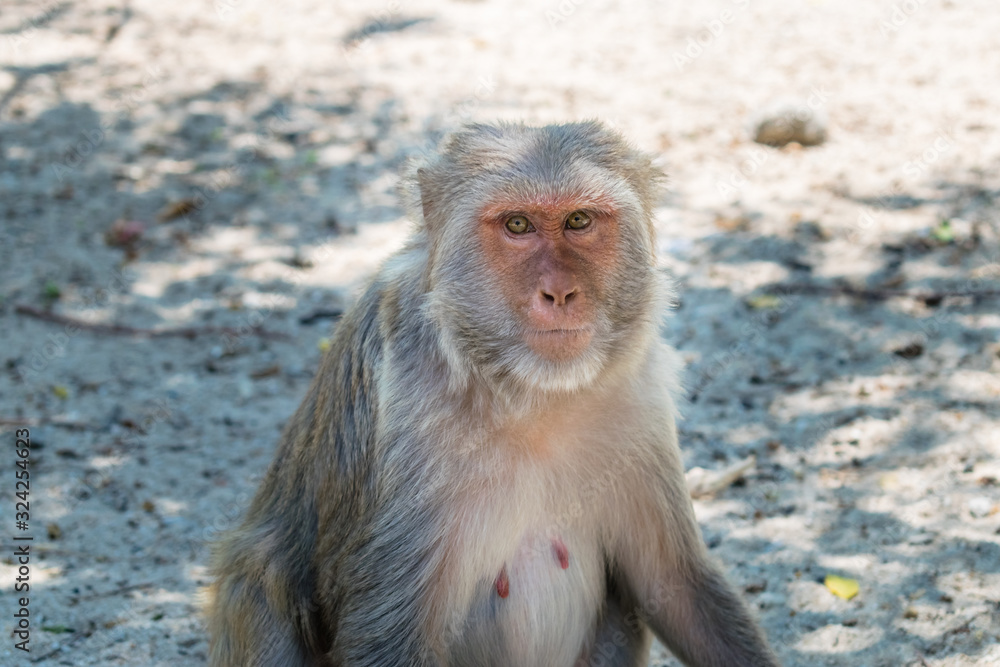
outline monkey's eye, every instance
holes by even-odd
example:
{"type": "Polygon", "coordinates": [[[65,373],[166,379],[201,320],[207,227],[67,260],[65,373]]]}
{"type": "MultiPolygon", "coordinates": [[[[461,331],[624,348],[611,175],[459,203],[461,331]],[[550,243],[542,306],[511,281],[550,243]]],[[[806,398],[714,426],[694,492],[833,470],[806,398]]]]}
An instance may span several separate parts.
{"type": "Polygon", "coordinates": [[[571,214],[566,221],[566,226],[571,229],[581,229],[585,228],[590,224],[591,220],[590,216],[586,213],[582,211],[578,211],[571,214]]]}
{"type": "Polygon", "coordinates": [[[506,227],[512,234],[523,234],[530,230],[531,226],[526,217],[517,215],[519,216],[514,216],[507,220],[506,227]]]}

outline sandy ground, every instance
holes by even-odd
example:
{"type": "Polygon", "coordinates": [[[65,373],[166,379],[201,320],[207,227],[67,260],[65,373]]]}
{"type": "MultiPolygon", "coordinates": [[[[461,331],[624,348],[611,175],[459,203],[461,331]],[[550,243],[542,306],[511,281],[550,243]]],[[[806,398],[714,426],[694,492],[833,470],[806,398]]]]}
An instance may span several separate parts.
{"type": "MultiPolygon", "coordinates": [[[[689,361],[683,440],[687,465],[716,469],[754,452],[759,468],[739,484],[695,504],[705,538],[752,603],[786,666],[1000,665],[1000,299],[964,293],[1000,288],[1000,12],[987,0],[621,3],[600,0],[376,3],[153,0],[48,3],[5,0],[0,12],[0,438],[4,548],[0,665],[202,665],[208,643],[197,611],[210,541],[237,518],[271,456],[279,430],[305,392],[332,320],[299,321],[311,313],[348,304],[381,259],[401,244],[407,228],[394,190],[405,159],[433,147],[441,132],[468,120],[503,118],[542,122],[600,117],[658,156],[672,180],[658,212],[660,263],[677,277],[681,300],[665,334],[689,361]],[[829,122],[829,140],[819,147],[774,149],[749,142],[748,125],[777,102],[812,111],[829,122]],[[232,327],[234,336],[207,329],[193,338],[143,338],[43,322],[16,311],[21,304],[84,320],[139,328],[232,327]],[[14,649],[14,535],[31,534],[30,655],[14,649]],[[29,423],[32,445],[29,531],[14,529],[14,428],[29,423]],[[834,596],[820,583],[827,573],[856,578],[861,592],[849,601],[834,596]],[[144,226],[137,240],[115,247],[128,223],[144,226]],[[836,293],[806,294],[779,286],[824,285],[836,293]],[[841,293],[847,285],[891,298],[876,300],[841,293]],[[253,324],[287,337],[275,341],[247,332],[253,324]],[[934,293],[930,298],[894,295],[894,290],[934,293]]],[[[659,647],[651,665],[676,665],[659,647]]]]}

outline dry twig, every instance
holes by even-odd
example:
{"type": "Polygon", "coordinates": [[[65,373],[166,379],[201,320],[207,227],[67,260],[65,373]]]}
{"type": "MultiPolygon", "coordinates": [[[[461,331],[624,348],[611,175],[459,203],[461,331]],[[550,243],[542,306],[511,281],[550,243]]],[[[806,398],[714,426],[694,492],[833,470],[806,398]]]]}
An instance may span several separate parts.
{"type": "Polygon", "coordinates": [[[111,324],[89,323],[79,319],[57,314],[25,304],[18,304],[14,307],[16,312],[44,321],[75,327],[97,334],[120,335],[147,338],[157,338],[176,337],[192,339],[200,335],[217,335],[239,337],[249,334],[270,340],[286,340],[290,338],[287,334],[265,330],[259,327],[253,327],[245,330],[228,327],[186,327],[159,329],[150,329],[111,324]]]}
{"type": "Polygon", "coordinates": [[[756,465],[756,460],[753,455],[720,470],[708,470],[698,467],[693,468],[685,474],[691,497],[696,497],[713,494],[729,486],[745,475],[753,471],[756,465]]]}
{"type": "Polygon", "coordinates": [[[44,425],[48,425],[66,428],[83,430],[93,426],[88,422],[67,419],[58,417],[48,418],[4,418],[0,417],[0,427],[11,426],[21,426],[30,427],[44,425]]]}
{"type": "Polygon", "coordinates": [[[930,290],[923,291],[886,288],[863,288],[846,285],[821,285],[801,283],[775,284],[768,290],[781,294],[799,294],[823,296],[848,296],[875,301],[893,298],[907,298],[921,300],[929,302],[938,302],[947,297],[1000,298],[1000,290],[996,289],[971,290],[965,289],[952,289],[930,290]]]}

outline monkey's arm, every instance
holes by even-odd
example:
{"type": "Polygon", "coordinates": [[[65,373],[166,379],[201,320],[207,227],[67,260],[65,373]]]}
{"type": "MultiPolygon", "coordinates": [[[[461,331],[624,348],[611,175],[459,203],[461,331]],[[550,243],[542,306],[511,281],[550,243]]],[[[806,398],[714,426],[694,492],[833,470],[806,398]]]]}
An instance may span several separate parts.
{"type": "Polygon", "coordinates": [[[418,363],[427,356],[423,350],[405,348],[405,343],[419,337],[406,336],[408,330],[399,324],[399,300],[412,304],[416,298],[401,298],[392,284],[377,281],[361,301],[369,304],[349,345],[338,351],[342,366],[343,390],[334,394],[353,396],[337,412],[345,426],[343,437],[336,435],[329,444],[337,450],[336,465],[330,465],[332,477],[322,483],[327,490],[337,487],[342,497],[319,504],[319,534],[314,560],[324,610],[333,628],[328,656],[333,664],[355,667],[433,667],[439,664],[432,651],[426,608],[432,585],[435,508],[433,488],[441,476],[432,473],[407,422],[391,415],[395,403],[386,374],[408,366],[397,357],[418,363]],[[387,372],[383,360],[395,354],[397,360],[387,372]]]}
{"type": "Polygon", "coordinates": [[[433,536],[430,517],[414,492],[396,496],[399,500],[379,509],[367,538],[346,558],[340,572],[339,588],[343,598],[337,632],[330,655],[353,667],[435,667],[441,663],[435,654],[431,633],[428,601],[434,592],[433,568],[429,561],[433,536]]]}
{"type": "Polygon", "coordinates": [[[406,578],[416,551],[399,548],[413,539],[393,529],[393,508],[382,505],[386,444],[378,437],[378,378],[385,347],[381,313],[382,289],[376,281],[342,320],[306,398],[286,427],[273,462],[239,528],[229,532],[216,548],[215,569],[218,574],[207,616],[212,636],[210,664],[214,667],[302,667],[315,664],[324,654],[336,664],[401,666],[420,665],[417,614],[407,617],[401,610],[411,608],[419,587],[406,578]],[[381,608],[372,601],[396,601],[398,608],[381,608]]]}
{"type": "Polygon", "coordinates": [[[652,493],[638,501],[640,514],[647,520],[635,524],[650,532],[646,535],[634,535],[627,539],[617,562],[638,613],[678,658],[691,667],[776,667],[778,662],[745,604],[721,571],[709,558],[697,527],[677,456],[671,456],[672,461],[652,476],[652,493]]]}

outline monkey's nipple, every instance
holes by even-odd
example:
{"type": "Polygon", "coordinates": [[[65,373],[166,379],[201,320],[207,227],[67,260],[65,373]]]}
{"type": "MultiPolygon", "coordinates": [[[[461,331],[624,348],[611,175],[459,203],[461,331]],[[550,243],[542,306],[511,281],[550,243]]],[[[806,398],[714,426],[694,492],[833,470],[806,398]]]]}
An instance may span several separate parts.
{"type": "Polygon", "coordinates": [[[509,596],[509,579],[506,571],[506,567],[504,566],[495,581],[495,588],[500,598],[505,599],[509,596]]]}
{"type": "Polygon", "coordinates": [[[560,538],[557,537],[552,540],[553,549],[557,560],[561,568],[565,570],[569,567],[569,553],[567,548],[560,538]]]}

